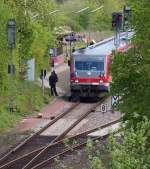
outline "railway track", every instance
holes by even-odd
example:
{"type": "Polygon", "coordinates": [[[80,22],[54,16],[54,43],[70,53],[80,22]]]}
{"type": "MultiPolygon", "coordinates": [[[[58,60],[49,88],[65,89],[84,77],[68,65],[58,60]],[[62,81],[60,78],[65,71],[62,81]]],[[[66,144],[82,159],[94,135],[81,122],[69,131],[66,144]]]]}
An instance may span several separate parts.
{"type": "MultiPolygon", "coordinates": [[[[68,138],[69,142],[66,147],[66,144],[64,142],[65,140],[61,142],[59,142],[51,149],[39,159],[39,163],[33,166],[31,169],[42,169],[42,168],[47,166],[47,164],[49,169],[54,159],[65,156],[66,155],[71,152],[72,152],[77,149],[79,149],[87,144],[87,139],[86,134],[89,134],[95,130],[99,129],[97,128],[88,131],[80,134],[72,138],[68,138]]],[[[111,126],[115,124],[119,124],[120,120],[117,120],[113,121],[98,128],[101,129],[103,129],[111,126]]],[[[94,141],[107,138],[109,134],[109,131],[102,136],[98,136],[90,139],[93,141],[94,141]]],[[[113,132],[116,133],[119,131],[119,130],[115,131],[113,132]]]]}
{"type": "MultiPolygon", "coordinates": [[[[67,146],[66,143],[66,138],[56,142],[52,144],[38,160],[38,162],[34,162],[30,168],[41,168],[45,166],[51,162],[56,158],[60,156],[66,155],[68,153],[85,145],[86,145],[86,143],[87,135],[91,133],[100,129],[103,129],[120,122],[120,120],[116,120],[102,126],[100,126],[91,130],[86,131],[76,135],[67,138],[67,146]]],[[[38,149],[22,156],[16,159],[11,161],[0,167],[0,168],[5,169],[11,168],[12,169],[20,169],[31,159],[42,150],[45,148],[43,147],[42,147],[38,149]]],[[[93,138],[92,140],[95,141],[93,140],[104,138],[108,136],[108,134],[105,134],[105,135],[101,137],[101,136],[93,138]]]]}
{"type": "Polygon", "coordinates": [[[0,169],[4,169],[9,168],[14,169],[12,168],[18,169],[20,168],[25,169],[30,168],[38,163],[39,163],[39,159],[50,149],[51,149],[52,145],[55,145],[55,142],[57,142],[61,139],[65,137],[67,133],[71,130],[81,121],[88,115],[92,112],[92,110],[96,108],[97,106],[101,104],[102,100],[103,102],[104,100],[103,98],[101,101],[93,105],[89,110],[84,113],[70,126],[64,132],[59,135],[55,137],[47,137],[46,139],[42,137],[39,137],[39,133],[40,134],[45,130],[55,123],[60,119],[66,115],[67,115],[80,104],[78,103],[74,104],[71,108],[62,114],[52,121],[47,125],[39,131],[30,137],[19,145],[9,152],[1,159],[0,160],[0,169]],[[34,151],[32,148],[33,144],[35,144],[34,151]],[[42,143],[44,142],[44,145],[41,144],[41,141],[42,143]],[[45,140],[43,141],[40,140],[43,139],[45,140]],[[26,150],[30,150],[31,151],[26,151],[26,150]],[[23,149],[23,153],[21,152],[23,149]]]}
{"type": "MultiPolygon", "coordinates": [[[[69,111],[71,111],[81,103],[76,103],[74,104],[67,110],[61,114],[56,117],[56,118],[51,121],[46,125],[38,131],[33,134],[23,141],[18,145],[12,149],[1,158],[0,159],[0,165],[4,164],[5,163],[9,160],[14,158],[14,154],[16,153],[16,154],[21,150],[19,149],[23,149],[24,146],[28,144],[32,143],[32,140],[37,139],[37,141],[34,142],[38,142],[38,139],[39,139],[40,142],[41,137],[38,138],[38,136],[44,131],[55,123],[60,119],[62,118],[69,113],[71,112],[69,111]]],[[[50,137],[49,140],[50,142],[50,137]]]]}

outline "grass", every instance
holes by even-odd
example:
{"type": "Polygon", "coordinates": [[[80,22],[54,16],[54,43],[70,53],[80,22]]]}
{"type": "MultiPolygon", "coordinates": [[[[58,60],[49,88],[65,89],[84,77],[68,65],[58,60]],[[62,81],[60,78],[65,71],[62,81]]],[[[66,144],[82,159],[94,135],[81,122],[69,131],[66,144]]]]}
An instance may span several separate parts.
{"type": "Polygon", "coordinates": [[[42,92],[40,87],[33,83],[34,82],[25,81],[25,82],[18,84],[15,92],[14,103],[16,110],[15,112],[9,112],[8,105],[8,96],[6,95],[0,98],[0,132],[2,132],[12,127],[23,117],[33,113],[33,112],[38,111],[39,111],[42,106],[50,101],[50,93],[48,89],[45,90],[45,94],[43,98],[42,93],[42,92]]]}
{"type": "Polygon", "coordinates": [[[0,110],[0,132],[2,132],[6,129],[11,128],[17,121],[18,118],[19,120],[20,116],[16,113],[11,113],[9,112],[4,108],[0,110]]]}

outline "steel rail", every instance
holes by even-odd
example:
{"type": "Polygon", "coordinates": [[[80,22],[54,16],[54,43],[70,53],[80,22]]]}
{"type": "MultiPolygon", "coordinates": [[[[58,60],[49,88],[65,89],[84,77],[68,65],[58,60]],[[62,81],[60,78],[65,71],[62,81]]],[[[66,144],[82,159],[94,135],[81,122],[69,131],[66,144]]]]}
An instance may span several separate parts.
{"type": "MultiPolygon", "coordinates": [[[[78,143],[69,147],[69,148],[64,149],[62,152],[58,153],[55,155],[51,157],[46,160],[43,161],[36,165],[31,168],[32,169],[40,169],[45,166],[48,164],[46,163],[48,163],[54,159],[58,157],[62,156],[68,153],[68,152],[72,152],[73,150],[78,149],[81,147],[82,147],[87,144],[87,141],[82,142],[84,143],[78,143]]],[[[91,138],[92,142],[93,141],[106,138],[109,136],[109,133],[108,133],[103,136],[98,136],[94,138],[91,138]]],[[[114,131],[116,132],[112,132],[114,133],[118,133],[120,131],[114,131]]],[[[111,126],[112,125],[108,125],[107,127],[111,126]]]]}
{"type": "Polygon", "coordinates": [[[63,137],[71,130],[81,121],[88,115],[90,114],[93,109],[94,109],[103,102],[106,98],[104,97],[102,100],[93,106],[85,113],[76,121],[67,129],[61,134],[58,136],[47,145],[44,149],[39,152],[41,153],[39,153],[30,161],[21,169],[27,169],[31,168],[31,167],[35,161],[37,161],[40,157],[41,156],[49,149],[50,146],[51,148],[51,144],[57,141],[63,137]]]}
{"type": "Polygon", "coordinates": [[[6,159],[7,159],[11,156],[10,155],[14,154],[14,152],[15,152],[21,148],[28,142],[34,138],[38,135],[40,134],[45,130],[56,122],[71,111],[73,109],[81,103],[78,102],[74,104],[72,105],[74,106],[72,106],[67,110],[63,113],[59,115],[53,120],[51,121],[46,125],[38,131],[32,135],[30,136],[22,142],[17,146],[10,151],[6,154],[0,159],[0,165],[2,165],[6,159]]]}
{"type": "MultiPolygon", "coordinates": [[[[0,169],[7,169],[15,164],[15,163],[20,162],[20,163],[27,158],[30,160],[29,158],[33,158],[31,157],[35,155],[38,153],[43,149],[45,148],[43,147],[39,148],[38,149],[33,151],[18,158],[7,163],[0,167],[0,169]]],[[[116,119],[118,120],[115,120],[101,126],[94,128],[90,130],[88,130],[84,132],[82,132],[76,135],[67,137],[68,140],[72,140],[82,136],[87,136],[87,134],[91,133],[100,129],[101,129],[105,128],[109,126],[120,122],[120,119],[116,119]]],[[[51,147],[48,148],[51,148],[65,141],[66,137],[65,139],[58,141],[52,144],[51,147]]]]}

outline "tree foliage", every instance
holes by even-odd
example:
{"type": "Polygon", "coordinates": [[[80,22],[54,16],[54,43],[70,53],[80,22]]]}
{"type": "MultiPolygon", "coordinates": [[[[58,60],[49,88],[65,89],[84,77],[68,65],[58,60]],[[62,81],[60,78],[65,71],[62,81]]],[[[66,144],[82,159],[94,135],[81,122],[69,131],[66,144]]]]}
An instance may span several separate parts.
{"type": "Polygon", "coordinates": [[[112,74],[113,78],[112,89],[112,94],[121,96],[122,100],[119,105],[119,109],[124,113],[124,120],[130,120],[131,124],[136,124],[137,122],[142,120],[145,116],[149,119],[150,117],[150,61],[150,51],[149,47],[150,41],[150,24],[149,20],[150,16],[150,2],[141,0],[143,1],[130,1],[127,1],[131,3],[132,11],[131,24],[133,28],[135,33],[134,37],[132,41],[133,46],[127,53],[123,54],[118,54],[116,55],[112,65],[112,74]]]}
{"type": "Polygon", "coordinates": [[[117,141],[112,137],[110,137],[110,150],[112,158],[111,163],[111,168],[116,169],[135,169],[133,168],[140,169],[148,169],[150,165],[150,150],[149,146],[150,132],[150,122],[146,119],[141,122],[137,123],[137,124],[136,128],[124,128],[122,137],[123,139],[122,143],[120,143],[117,141]]]}
{"type": "Polygon", "coordinates": [[[42,0],[33,1],[35,0],[28,0],[24,1],[16,0],[0,0],[0,23],[1,21],[0,30],[0,64],[0,110],[1,120],[5,122],[4,116],[8,110],[5,110],[6,106],[8,103],[8,95],[10,95],[10,85],[14,87],[11,87],[11,93],[13,93],[13,100],[15,107],[17,104],[17,111],[23,113],[21,114],[27,113],[28,109],[26,105],[26,98],[31,95],[27,92],[33,92],[34,98],[34,102],[31,101],[31,107],[35,108],[38,105],[42,103],[45,99],[39,98],[41,93],[39,89],[35,90],[34,84],[29,87],[30,83],[26,81],[27,61],[32,58],[35,58],[36,68],[36,75],[40,76],[39,75],[40,68],[48,68],[48,47],[56,42],[56,37],[53,30],[57,22],[57,17],[52,18],[52,16],[49,16],[48,13],[50,11],[55,7],[54,3],[46,0],[40,1],[42,0]],[[7,67],[10,62],[10,52],[8,48],[7,41],[7,30],[6,32],[7,24],[7,20],[13,17],[16,21],[16,44],[13,50],[13,55],[11,57],[15,66],[15,74],[13,77],[13,81],[11,81],[12,85],[8,78],[8,73],[7,67]],[[28,91],[26,89],[26,93],[23,92],[22,87],[26,84],[28,91]],[[39,15],[36,17],[32,16],[39,15]]]}
{"type": "Polygon", "coordinates": [[[64,18],[65,24],[70,25],[75,31],[79,31],[87,29],[88,30],[100,30],[98,31],[106,30],[110,30],[111,26],[111,13],[115,11],[121,11],[124,3],[124,1],[118,0],[99,0],[95,1],[91,0],[81,0],[83,1],[78,0],[74,1],[70,0],[66,1],[64,1],[64,5],[61,5],[61,6],[62,11],[66,11],[68,12],[65,12],[65,20],[64,18]],[[89,7],[88,9],[83,12],[74,14],[74,12],[80,11],[79,10],[87,7],[89,7]],[[101,9],[96,11],[96,12],[91,13],[89,12],[101,6],[105,6],[101,9]]]}
{"type": "Polygon", "coordinates": [[[9,52],[8,54],[7,41],[6,29],[6,25],[8,18],[9,18],[13,16],[12,12],[7,12],[10,11],[10,7],[9,7],[6,5],[5,5],[4,1],[1,1],[0,10],[0,24],[1,22],[0,27],[0,43],[1,41],[0,46],[0,92],[3,93],[7,86],[7,70],[8,56],[9,52]]]}

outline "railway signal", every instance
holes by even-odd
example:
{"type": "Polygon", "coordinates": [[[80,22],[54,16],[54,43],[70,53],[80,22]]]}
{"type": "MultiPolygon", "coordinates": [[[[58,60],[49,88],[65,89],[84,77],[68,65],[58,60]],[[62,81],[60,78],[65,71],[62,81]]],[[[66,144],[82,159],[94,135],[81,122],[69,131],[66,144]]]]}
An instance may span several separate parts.
{"type": "Polygon", "coordinates": [[[116,21],[114,20],[112,20],[112,27],[115,28],[116,28],[116,21]]]}
{"type": "Polygon", "coordinates": [[[123,13],[124,11],[124,16],[123,25],[125,29],[127,29],[129,25],[129,18],[131,14],[131,8],[129,6],[125,6],[124,9],[123,13]]]}
{"type": "Polygon", "coordinates": [[[115,36],[114,40],[114,44],[116,47],[117,49],[120,43],[120,33],[119,33],[122,27],[122,22],[123,16],[121,12],[115,12],[113,13],[112,14],[112,27],[114,30],[115,34],[114,38],[115,36]]]}
{"type": "Polygon", "coordinates": [[[123,28],[126,32],[126,42],[128,45],[128,36],[129,22],[129,18],[131,15],[131,10],[130,6],[124,6],[124,11],[123,9],[124,17],[123,24],[123,28]]]}
{"type": "Polygon", "coordinates": [[[14,111],[14,102],[13,104],[14,100],[14,94],[12,93],[13,91],[13,75],[15,72],[15,67],[13,63],[13,48],[15,48],[16,36],[16,23],[15,19],[9,19],[7,23],[7,33],[8,47],[10,51],[9,60],[8,68],[9,80],[9,84],[10,82],[9,87],[10,92],[9,101],[9,111],[12,112],[14,111]]]}
{"type": "Polygon", "coordinates": [[[42,80],[42,91],[44,97],[44,80],[46,76],[46,70],[45,69],[41,69],[40,79],[42,80]]]}
{"type": "Polygon", "coordinates": [[[11,49],[15,47],[16,35],[16,23],[14,19],[9,19],[7,23],[7,33],[8,47],[11,49]]]}
{"type": "Polygon", "coordinates": [[[12,76],[15,72],[15,65],[13,64],[8,64],[8,74],[12,74],[12,76]]]}
{"type": "Polygon", "coordinates": [[[117,28],[117,13],[113,12],[115,13],[112,13],[112,26],[113,28],[117,28]]]}
{"type": "Polygon", "coordinates": [[[122,13],[118,13],[117,20],[117,26],[120,30],[122,27],[122,20],[123,18],[122,13]]]}
{"type": "Polygon", "coordinates": [[[117,24],[116,13],[112,13],[112,28],[116,28],[117,24]]]}
{"type": "Polygon", "coordinates": [[[113,13],[112,14],[112,28],[119,29],[123,28],[122,27],[122,21],[123,17],[121,12],[119,13],[120,12],[115,12],[113,13]]]}
{"type": "Polygon", "coordinates": [[[46,70],[45,69],[41,69],[41,76],[39,76],[45,79],[46,75],[46,70]]]}

